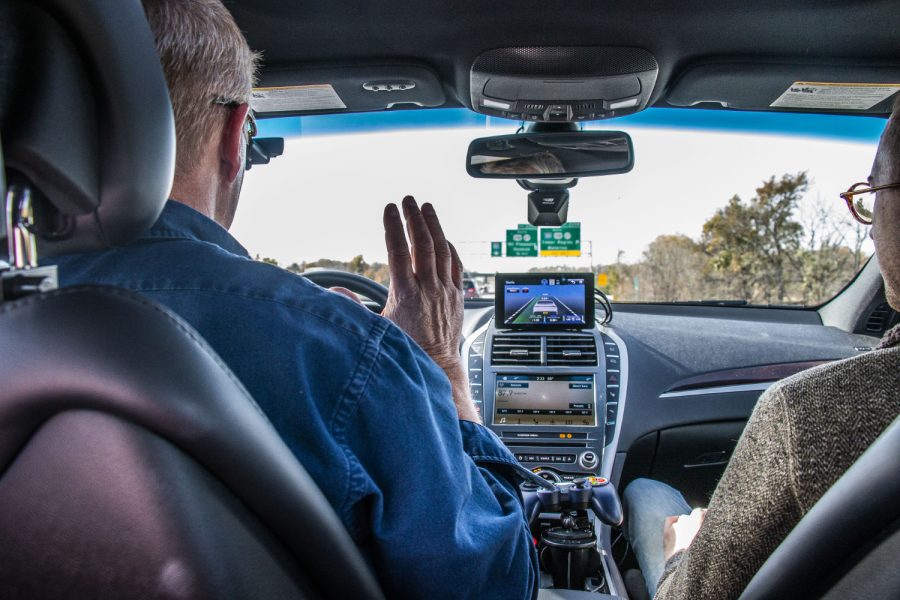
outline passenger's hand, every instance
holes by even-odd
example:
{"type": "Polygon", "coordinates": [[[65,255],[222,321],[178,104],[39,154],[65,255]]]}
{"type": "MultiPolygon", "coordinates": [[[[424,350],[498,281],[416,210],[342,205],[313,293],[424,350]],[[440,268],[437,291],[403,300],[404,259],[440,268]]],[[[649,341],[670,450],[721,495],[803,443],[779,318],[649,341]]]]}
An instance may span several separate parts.
{"type": "Polygon", "coordinates": [[[696,508],[688,515],[666,517],[663,535],[664,557],[667,561],[677,552],[688,548],[697,534],[703,522],[707,509],[696,508]]]}
{"type": "Polygon", "coordinates": [[[459,354],[459,347],[463,317],[462,264],[454,247],[446,240],[433,206],[426,203],[421,210],[410,195],[401,202],[407,227],[405,232],[398,208],[393,204],[387,205],[384,212],[385,235],[391,280],[387,302],[382,314],[396,324],[418,343],[446,373],[453,387],[454,401],[461,419],[480,421],[469,393],[468,385],[459,354]]]}

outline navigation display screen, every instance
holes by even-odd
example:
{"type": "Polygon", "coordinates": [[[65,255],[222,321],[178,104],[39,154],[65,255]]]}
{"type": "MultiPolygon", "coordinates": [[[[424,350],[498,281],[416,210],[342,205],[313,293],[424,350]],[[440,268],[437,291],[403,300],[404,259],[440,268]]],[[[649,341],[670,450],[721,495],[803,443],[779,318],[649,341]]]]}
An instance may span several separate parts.
{"type": "Polygon", "coordinates": [[[526,375],[498,374],[496,378],[494,417],[494,425],[533,425],[592,426],[596,425],[594,386],[594,375],[526,375]]]}
{"type": "Polygon", "coordinates": [[[593,296],[593,280],[591,274],[554,274],[497,275],[497,316],[502,318],[502,326],[506,328],[527,329],[580,329],[594,327],[593,296]]]}

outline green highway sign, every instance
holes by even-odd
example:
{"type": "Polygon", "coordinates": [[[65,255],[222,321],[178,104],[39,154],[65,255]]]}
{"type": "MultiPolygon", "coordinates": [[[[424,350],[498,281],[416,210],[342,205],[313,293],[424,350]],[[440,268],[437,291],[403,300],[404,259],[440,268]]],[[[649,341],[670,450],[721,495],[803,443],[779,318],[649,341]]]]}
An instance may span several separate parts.
{"type": "Polygon", "coordinates": [[[502,242],[496,241],[498,242],[491,242],[491,257],[498,257],[502,256],[502,242]]]}
{"type": "Polygon", "coordinates": [[[541,228],[540,237],[540,256],[581,256],[580,223],[564,223],[561,227],[547,227],[541,228]]]}
{"type": "Polygon", "coordinates": [[[506,257],[538,257],[538,228],[530,225],[519,225],[517,229],[508,229],[506,236],[506,257]]]}

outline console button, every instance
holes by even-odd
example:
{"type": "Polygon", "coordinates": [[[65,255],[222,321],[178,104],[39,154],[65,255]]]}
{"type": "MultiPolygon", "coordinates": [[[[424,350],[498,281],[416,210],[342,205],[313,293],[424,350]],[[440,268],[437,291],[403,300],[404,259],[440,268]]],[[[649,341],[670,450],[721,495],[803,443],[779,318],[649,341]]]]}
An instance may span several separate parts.
{"type": "Polygon", "coordinates": [[[617,372],[607,372],[607,385],[618,385],[620,380],[619,373],[617,372]]]}
{"type": "Polygon", "coordinates": [[[618,408],[618,403],[608,403],[606,407],[606,417],[607,423],[612,424],[616,423],[618,408]]]}
{"type": "Polygon", "coordinates": [[[605,445],[611,443],[614,437],[615,433],[615,425],[607,425],[605,432],[605,445]]]}
{"type": "Polygon", "coordinates": [[[552,121],[565,121],[570,120],[571,114],[571,107],[568,105],[563,104],[559,105],[550,105],[545,112],[545,119],[552,121]]]}
{"type": "Polygon", "coordinates": [[[483,369],[483,357],[479,354],[474,354],[470,352],[469,361],[468,365],[470,370],[473,369],[483,369]]]}
{"type": "Polygon", "coordinates": [[[620,356],[607,355],[606,360],[607,368],[614,369],[620,369],[620,356]]]}
{"type": "Polygon", "coordinates": [[[477,384],[482,384],[482,369],[470,369],[468,374],[470,383],[477,384]]]}
{"type": "Polygon", "coordinates": [[[548,463],[552,462],[552,458],[551,455],[539,455],[538,457],[538,461],[548,463]]]}
{"type": "Polygon", "coordinates": [[[613,387],[607,387],[607,402],[617,402],[619,395],[619,386],[613,387]]]}
{"type": "Polygon", "coordinates": [[[592,469],[596,467],[598,463],[596,452],[588,451],[583,453],[582,453],[579,459],[579,463],[583,468],[588,469],[592,469]]]}

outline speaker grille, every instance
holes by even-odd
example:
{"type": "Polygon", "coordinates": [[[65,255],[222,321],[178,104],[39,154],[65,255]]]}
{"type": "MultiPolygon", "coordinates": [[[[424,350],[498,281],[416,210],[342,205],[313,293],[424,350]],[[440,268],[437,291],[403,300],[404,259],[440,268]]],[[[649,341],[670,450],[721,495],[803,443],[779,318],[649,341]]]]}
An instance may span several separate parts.
{"type": "Polygon", "coordinates": [[[489,50],[478,56],[473,65],[473,71],[501,75],[545,76],[562,78],[610,76],[657,70],[658,64],[653,55],[644,49],[624,47],[512,47],[489,50]]]}

